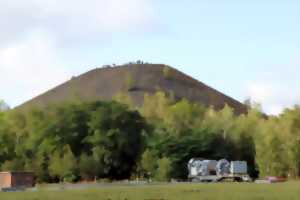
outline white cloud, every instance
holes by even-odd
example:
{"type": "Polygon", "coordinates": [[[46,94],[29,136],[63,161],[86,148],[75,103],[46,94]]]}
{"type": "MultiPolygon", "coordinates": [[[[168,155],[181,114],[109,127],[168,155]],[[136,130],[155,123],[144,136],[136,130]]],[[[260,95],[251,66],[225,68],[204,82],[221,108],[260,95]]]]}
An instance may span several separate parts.
{"type": "Polygon", "coordinates": [[[70,67],[63,64],[65,61],[61,57],[68,48],[76,48],[82,43],[100,40],[105,40],[105,37],[115,33],[143,31],[151,24],[152,16],[151,6],[149,4],[150,0],[87,0],[85,1],[74,0],[0,0],[0,34],[0,99],[3,98],[10,104],[14,106],[37,95],[66,80],[72,75],[70,67]]]}
{"type": "Polygon", "coordinates": [[[300,94],[298,90],[299,85],[287,85],[279,81],[268,81],[264,80],[266,81],[258,81],[249,83],[247,87],[247,91],[248,97],[249,95],[252,100],[252,101],[260,103],[262,105],[264,112],[268,113],[269,114],[277,115],[281,113],[284,109],[300,103],[300,94]]]}
{"type": "Polygon", "coordinates": [[[252,99],[258,102],[263,102],[271,98],[272,98],[273,92],[271,87],[260,83],[252,83],[248,85],[248,90],[250,95],[252,99]]]}
{"type": "Polygon", "coordinates": [[[0,49],[0,88],[1,96],[3,92],[9,100],[9,103],[18,104],[27,99],[27,100],[45,91],[66,80],[71,74],[64,68],[60,66],[56,51],[55,43],[47,34],[40,32],[31,33],[31,36],[23,41],[16,42],[5,48],[0,49]]]}
{"type": "Polygon", "coordinates": [[[149,4],[149,0],[87,0],[85,1],[75,0],[0,0],[0,28],[6,31],[1,31],[0,36],[0,43],[9,40],[19,37],[36,28],[42,29],[54,35],[59,40],[63,42],[68,39],[73,41],[81,39],[99,39],[105,34],[117,31],[143,30],[151,23],[152,15],[151,7],[149,4]]]}

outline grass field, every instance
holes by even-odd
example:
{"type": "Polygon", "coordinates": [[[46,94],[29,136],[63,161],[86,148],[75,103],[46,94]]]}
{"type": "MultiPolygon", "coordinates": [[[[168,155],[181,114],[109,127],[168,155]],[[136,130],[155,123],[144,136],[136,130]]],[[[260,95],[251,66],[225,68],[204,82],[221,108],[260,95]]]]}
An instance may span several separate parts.
{"type": "Polygon", "coordinates": [[[287,182],[289,183],[271,184],[256,184],[252,183],[246,184],[231,183],[209,184],[180,184],[158,185],[124,186],[108,186],[90,189],[84,189],[66,190],[62,189],[58,190],[48,190],[43,187],[35,191],[6,193],[0,193],[0,199],[3,200],[300,200],[300,182],[287,182]]]}

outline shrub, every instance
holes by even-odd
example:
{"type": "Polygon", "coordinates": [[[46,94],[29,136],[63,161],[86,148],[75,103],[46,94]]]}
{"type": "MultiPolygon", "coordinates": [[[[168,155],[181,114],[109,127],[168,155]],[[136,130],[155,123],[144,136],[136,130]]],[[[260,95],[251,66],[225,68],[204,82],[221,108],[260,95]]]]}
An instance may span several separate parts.
{"type": "Polygon", "coordinates": [[[163,76],[167,79],[169,79],[171,76],[171,71],[170,67],[166,66],[163,68],[163,76]]]}
{"type": "Polygon", "coordinates": [[[155,180],[160,181],[168,181],[170,180],[171,164],[172,164],[169,158],[163,157],[163,158],[158,160],[158,168],[155,175],[155,180]]]}

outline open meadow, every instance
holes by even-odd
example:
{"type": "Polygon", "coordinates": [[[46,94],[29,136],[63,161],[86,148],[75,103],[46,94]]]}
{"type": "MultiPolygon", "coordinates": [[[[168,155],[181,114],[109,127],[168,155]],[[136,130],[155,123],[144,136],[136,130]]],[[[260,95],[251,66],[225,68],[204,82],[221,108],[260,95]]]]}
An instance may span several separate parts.
{"type": "Polygon", "coordinates": [[[0,193],[0,199],[3,200],[300,200],[300,182],[287,182],[289,183],[267,184],[243,183],[230,183],[208,184],[172,184],[150,185],[140,185],[136,186],[122,185],[104,185],[100,187],[95,185],[88,188],[80,188],[80,187],[71,189],[65,188],[63,185],[59,187],[47,186],[38,187],[38,188],[31,191],[23,192],[0,193]]]}

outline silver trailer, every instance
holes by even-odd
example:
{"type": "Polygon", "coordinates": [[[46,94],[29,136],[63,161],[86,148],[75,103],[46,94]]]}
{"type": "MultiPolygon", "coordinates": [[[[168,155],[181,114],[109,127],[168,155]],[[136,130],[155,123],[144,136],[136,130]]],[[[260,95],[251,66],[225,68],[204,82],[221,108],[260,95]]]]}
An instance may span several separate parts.
{"type": "Polygon", "coordinates": [[[233,174],[247,174],[247,162],[245,161],[232,161],[230,165],[230,173],[233,174]]]}
{"type": "Polygon", "coordinates": [[[229,162],[225,159],[222,159],[218,161],[214,160],[207,160],[198,158],[194,158],[189,161],[188,165],[189,175],[188,177],[190,181],[195,182],[218,182],[226,180],[245,182],[251,181],[251,179],[248,174],[247,171],[247,162],[243,161],[235,161],[229,162]]]}

